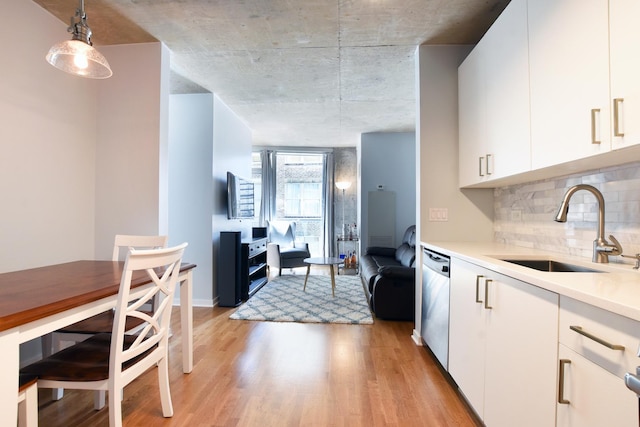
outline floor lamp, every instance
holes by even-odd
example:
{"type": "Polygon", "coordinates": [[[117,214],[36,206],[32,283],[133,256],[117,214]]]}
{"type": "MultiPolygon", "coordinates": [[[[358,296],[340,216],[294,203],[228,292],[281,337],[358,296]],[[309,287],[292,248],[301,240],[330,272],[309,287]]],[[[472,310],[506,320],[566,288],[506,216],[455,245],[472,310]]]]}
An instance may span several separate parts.
{"type": "Polygon", "coordinates": [[[346,205],[345,190],[351,186],[351,182],[347,181],[337,181],[335,184],[338,189],[342,190],[342,228],[343,238],[347,238],[348,232],[347,227],[345,221],[345,203],[346,205]]]}

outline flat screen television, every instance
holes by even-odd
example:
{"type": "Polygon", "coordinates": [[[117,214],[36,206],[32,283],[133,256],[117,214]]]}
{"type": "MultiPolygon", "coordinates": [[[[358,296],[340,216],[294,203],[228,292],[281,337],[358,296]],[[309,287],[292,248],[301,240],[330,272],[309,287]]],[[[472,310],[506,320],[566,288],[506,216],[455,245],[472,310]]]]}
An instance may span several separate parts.
{"type": "Polygon", "coordinates": [[[254,218],[254,183],[247,179],[242,178],[230,172],[227,172],[227,209],[228,219],[250,218],[254,218]]]}

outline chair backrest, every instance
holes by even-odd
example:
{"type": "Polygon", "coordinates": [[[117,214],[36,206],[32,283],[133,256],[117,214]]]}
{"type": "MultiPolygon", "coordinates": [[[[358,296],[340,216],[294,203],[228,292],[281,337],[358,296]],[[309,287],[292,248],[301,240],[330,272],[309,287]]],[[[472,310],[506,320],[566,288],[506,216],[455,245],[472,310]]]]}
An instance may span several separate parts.
{"type": "MultiPolygon", "coordinates": [[[[187,243],[176,246],[169,248],[138,250],[130,248],[126,258],[117,301],[111,341],[110,364],[110,380],[116,381],[116,390],[131,381],[123,379],[123,364],[148,351],[152,351],[144,357],[150,356],[157,352],[166,352],[172,304],[183,254],[187,243]],[[125,350],[125,328],[127,317],[135,317],[146,322],[138,334],[126,336],[132,342],[125,350]],[[131,289],[132,280],[136,283],[143,281],[149,281],[152,285],[145,288],[144,295],[132,296],[131,289]],[[142,306],[152,301],[156,296],[160,294],[159,303],[155,305],[153,313],[149,313],[141,310],[142,306]]],[[[148,365],[137,360],[136,365],[148,365]]]]}
{"type": "Polygon", "coordinates": [[[126,250],[121,254],[120,250],[125,248],[148,249],[165,248],[168,243],[168,236],[140,235],[119,235],[121,234],[115,236],[114,246],[112,260],[117,261],[126,254],[126,250]]]}
{"type": "Polygon", "coordinates": [[[279,244],[277,245],[288,247],[293,247],[295,240],[295,230],[296,226],[295,222],[285,221],[267,221],[267,234],[269,242],[279,244]]]}

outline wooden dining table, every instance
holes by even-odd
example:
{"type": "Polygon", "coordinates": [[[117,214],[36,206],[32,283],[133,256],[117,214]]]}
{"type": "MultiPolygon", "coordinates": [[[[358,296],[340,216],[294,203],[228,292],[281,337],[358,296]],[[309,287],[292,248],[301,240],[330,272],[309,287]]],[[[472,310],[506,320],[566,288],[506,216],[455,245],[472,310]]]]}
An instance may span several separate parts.
{"type": "MultiPolygon", "coordinates": [[[[45,335],[56,330],[115,307],[123,268],[125,262],[109,261],[83,260],[0,274],[0,425],[16,425],[18,380],[20,364],[20,344],[45,335]]],[[[180,269],[180,305],[183,372],[190,373],[193,367],[192,273],[196,265],[183,262],[180,269]]],[[[133,275],[131,295],[132,299],[141,296],[152,283],[142,271],[133,275]]]]}

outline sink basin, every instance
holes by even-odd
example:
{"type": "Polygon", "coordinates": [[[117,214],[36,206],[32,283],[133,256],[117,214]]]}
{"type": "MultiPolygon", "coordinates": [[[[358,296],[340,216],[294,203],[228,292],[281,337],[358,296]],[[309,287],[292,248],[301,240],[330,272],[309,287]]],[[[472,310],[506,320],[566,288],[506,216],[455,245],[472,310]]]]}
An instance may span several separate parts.
{"type": "Polygon", "coordinates": [[[519,265],[541,271],[550,272],[581,272],[600,273],[601,271],[577,265],[546,259],[524,260],[526,259],[501,259],[503,261],[519,265]]]}

